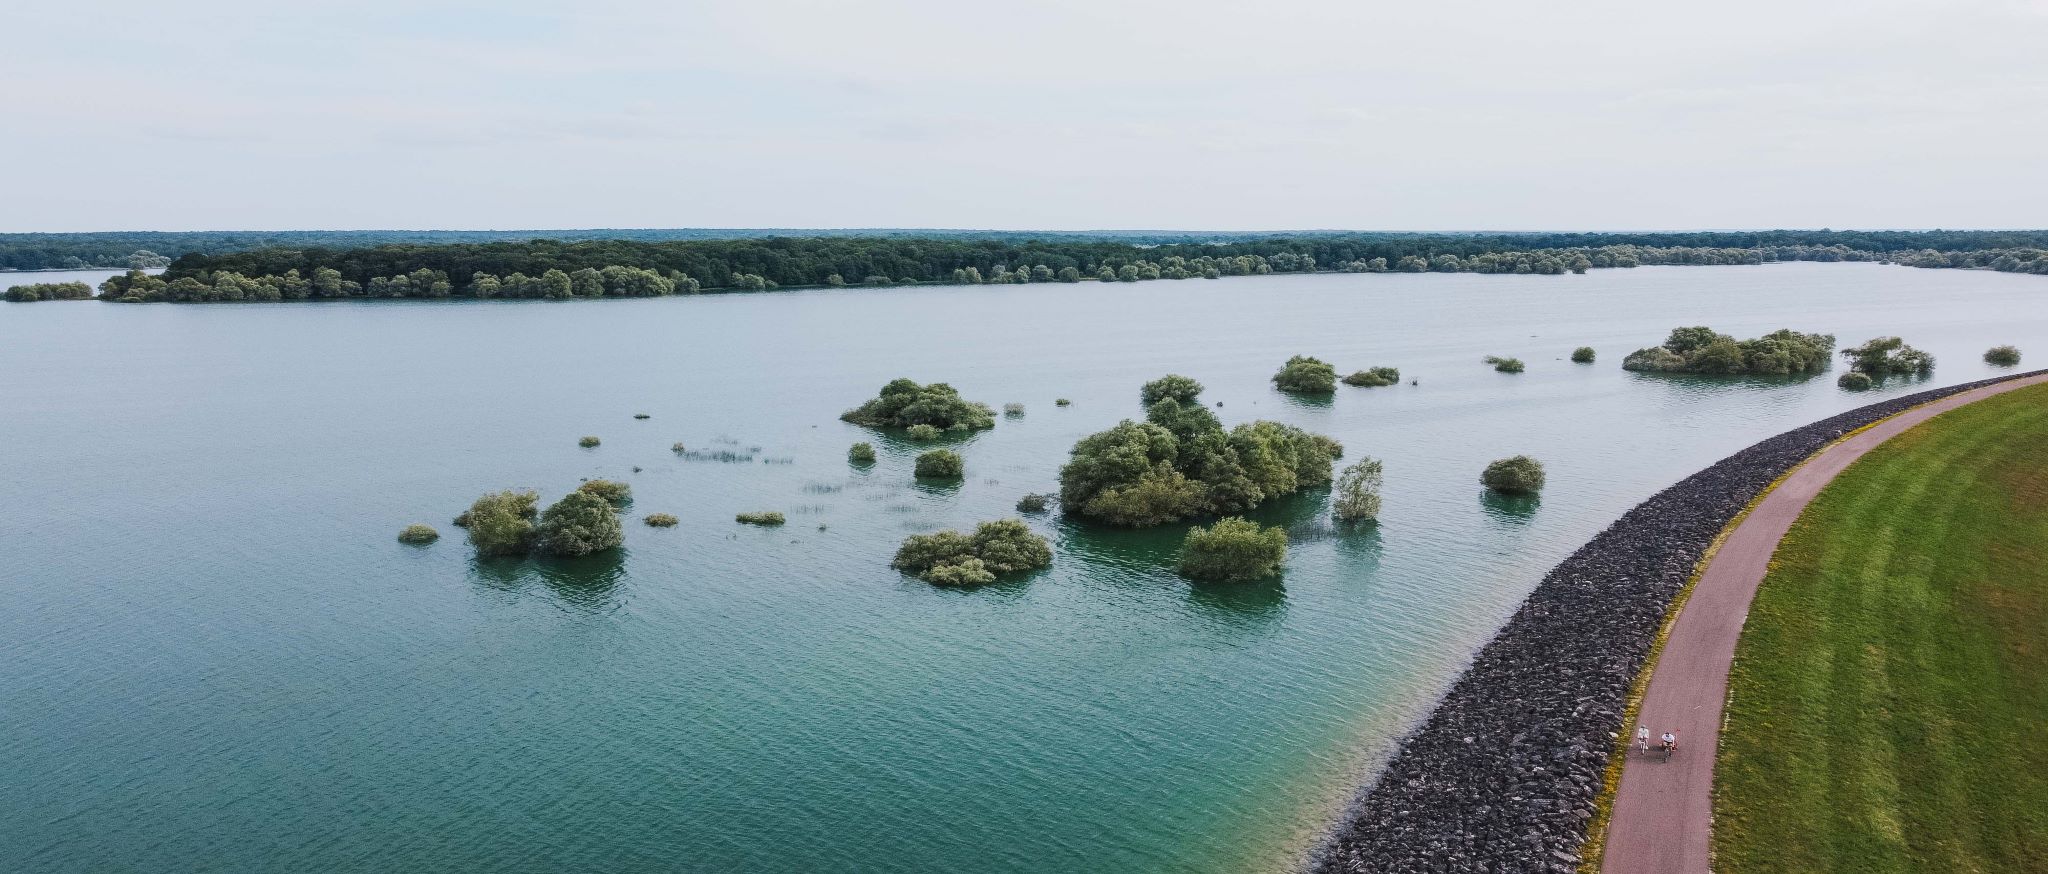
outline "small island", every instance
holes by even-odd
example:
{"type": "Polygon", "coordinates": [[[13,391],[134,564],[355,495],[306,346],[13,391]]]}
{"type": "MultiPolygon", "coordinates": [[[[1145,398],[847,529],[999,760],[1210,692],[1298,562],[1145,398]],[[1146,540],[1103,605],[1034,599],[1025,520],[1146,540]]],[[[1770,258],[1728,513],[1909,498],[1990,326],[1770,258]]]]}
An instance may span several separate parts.
{"type": "Polygon", "coordinates": [[[927,535],[912,535],[903,542],[891,564],[894,568],[938,585],[951,586],[981,585],[992,582],[1000,575],[1038,569],[1051,564],[1052,551],[1047,540],[1031,531],[1022,520],[1006,519],[980,523],[972,536],[948,529],[927,535]]]}
{"type": "Polygon", "coordinates": [[[1786,328],[1755,339],[1740,341],[1704,326],[1674,328],[1662,345],[1638,350],[1624,358],[1623,368],[1630,371],[1739,375],[1784,375],[1819,372],[1828,367],[1835,341],[1832,335],[1799,333],[1786,328]]]}
{"type": "Polygon", "coordinates": [[[989,406],[963,399],[953,387],[944,383],[921,385],[910,379],[897,379],[884,386],[875,398],[841,416],[842,421],[867,427],[912,429],[920,425],[943,431],[967,431],[989,429],[995,426],[994,412],[989,406]]]}

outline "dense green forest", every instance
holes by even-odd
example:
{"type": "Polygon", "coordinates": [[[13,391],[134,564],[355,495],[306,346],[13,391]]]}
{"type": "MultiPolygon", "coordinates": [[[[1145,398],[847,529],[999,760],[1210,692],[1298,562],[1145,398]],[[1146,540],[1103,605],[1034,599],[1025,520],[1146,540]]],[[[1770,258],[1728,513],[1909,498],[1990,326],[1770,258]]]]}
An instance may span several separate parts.
{"type": "MultiPolygon", "coordinates": [[[[646,242],[834,239],[967,241],[1068,246],[1077,243],[1107,243],[1130,247],[1176,246],[1202,248],[1194,254],[1225,254],[1206,250],[1212,244],[1231,248],[1228,254],[1274,254],[1285,250],[1316,258],[1323,265],[1384,257],[1391,266],[1407,255],[1432,260],[1443,254],[1464,258],[1479,254],[1526,250],[1591,249],[1613,246],[1709,248],[1812,247],[1871,253],[1896,253],[1935,250],[1946,253],[2048,248],[2048,231],[1853,231],[1807,230],[1611,233],[1555,233],[1521,232],[1439,233],[1307,231],[1267,232],[1129,230],[1066,231],[906,229],[586,229],[578,230],[428,231],[385,230],[33,233],[0,234],[0,270],[161,267],[166,260],[188,255],[218,255],[266,248],[348,250],[385,246],[429,246],[490,243],[630,241],[646,242]]],[[[850,283],[859,281],[854,274],[841,273],[850,283]]]]}

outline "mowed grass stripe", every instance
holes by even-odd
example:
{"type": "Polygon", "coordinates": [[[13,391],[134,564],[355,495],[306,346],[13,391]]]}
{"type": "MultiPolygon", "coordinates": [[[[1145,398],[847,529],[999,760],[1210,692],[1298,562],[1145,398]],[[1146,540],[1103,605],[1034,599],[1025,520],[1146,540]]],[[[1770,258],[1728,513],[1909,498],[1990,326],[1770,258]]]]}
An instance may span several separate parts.
{"type": "Polygon", "coordinates": [[[1714,868],[1728,872],[2048,871],[2048,385],[1991,397],[1942,415],[1886,442],[1845,471],[1816,498],[1782,542],[1750,612],[1737,652],[1715,784],[1714,868]]]}

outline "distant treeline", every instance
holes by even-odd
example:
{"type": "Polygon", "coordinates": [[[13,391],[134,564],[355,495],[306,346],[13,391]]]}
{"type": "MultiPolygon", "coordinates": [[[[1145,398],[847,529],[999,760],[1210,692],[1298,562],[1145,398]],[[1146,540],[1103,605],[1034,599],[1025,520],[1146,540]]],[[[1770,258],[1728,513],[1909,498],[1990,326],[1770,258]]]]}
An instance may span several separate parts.
{"type": "Polygon", "coordinates": [[[902,229],[586,229],[578,230],[436,231],[379,230],[36,233],[0,234],[0,270],[161,267],[164,260],[191,254],[215,255],[269,248],[350,250],[382,246],[429,246],[490,243],[627,241],[642,242],[844,239],[924,241],[988,241],[1020,246],[1035,244],[1065,248],[1076,243],[1108,243],[1131,247],[1194,247],[1202,251],[1179,251],[1180,256],[1292,252],[1315,258],[1321,265],[1385,257],[1391,266],[1406,255],[1429,259],[1523,250],[1592,249],[1613,246],[1712,249],[1800,246],[1836,247],[1868,253],[1935,250],[1942,252],[2048,248],[2048,231],[1867,231],[1791,230],[1665,233],[1441,233],[1312,231],[1262,232],[1131,230],[1070,231],[902,229]],[[1223,244],[1230,252],[1207,251],[1211,244],[1223,244]]]}

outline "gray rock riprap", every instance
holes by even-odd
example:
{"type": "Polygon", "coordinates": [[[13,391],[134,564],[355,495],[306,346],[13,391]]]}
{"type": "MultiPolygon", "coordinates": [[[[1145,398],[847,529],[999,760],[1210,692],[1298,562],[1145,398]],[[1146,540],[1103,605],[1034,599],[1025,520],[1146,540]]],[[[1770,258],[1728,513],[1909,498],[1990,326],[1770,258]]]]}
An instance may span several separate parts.
{"type": "Polygon", "coordinates": [[[1401,741],[1372,784],[1360,794],[1308,865],[1314,872],[1568,872],[1576,869],[1632,681],[1642,666],[1669,605],[1718,533],[1763,489],[1808,456],[1848,432],[1912,406],[2023,374],[1906,395],[1844,413],[1757,443],[1677,483],[1635,507],[1550,572],[1417,729],[1401,741]]]}

